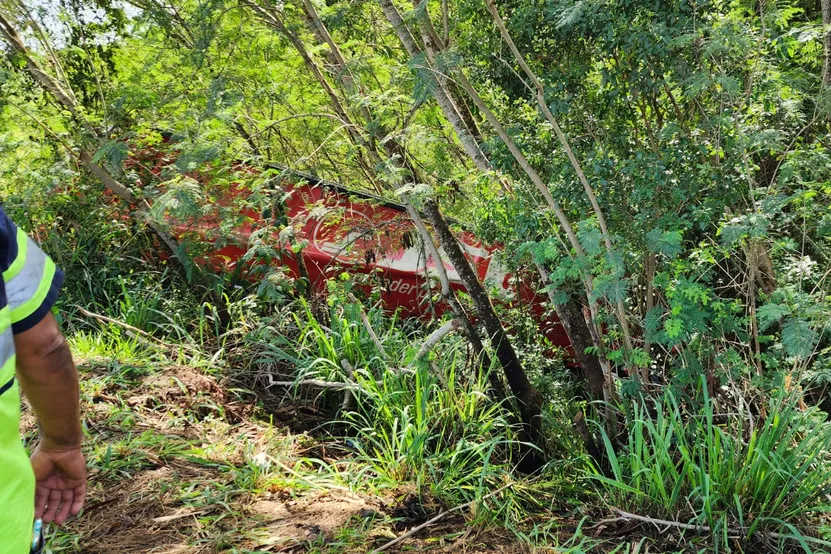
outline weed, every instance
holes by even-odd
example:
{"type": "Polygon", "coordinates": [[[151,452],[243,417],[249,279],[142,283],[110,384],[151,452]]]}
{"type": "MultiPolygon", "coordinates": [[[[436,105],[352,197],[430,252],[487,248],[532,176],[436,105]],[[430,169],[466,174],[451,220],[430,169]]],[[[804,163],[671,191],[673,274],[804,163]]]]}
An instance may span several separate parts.
{"type": "Polygon", "coordinates": [[[669,390],[661,401],[634,403],[627,442],[618,454],[604,430],[600,428],[612,472],[611,478],[596,472],[591,477],[605,493],[611,506],[655,518],[677,520],[706,529],[716,551],[728,550],[728,542],[737,536],[744,540],[794,540],[810,552],[809,544],[826,544],[798,530],[816,521],[816,515],[828,512],[825,499],[831,487],[831,466],[827,457],[831,443],[831,426],[814,410],[802,412],[794,398],[783,393],[769,400],[764,417],[755,422],[746,414],[718,414],[714,400],[706,396],[698,411],[688,414],[669,390]]]}

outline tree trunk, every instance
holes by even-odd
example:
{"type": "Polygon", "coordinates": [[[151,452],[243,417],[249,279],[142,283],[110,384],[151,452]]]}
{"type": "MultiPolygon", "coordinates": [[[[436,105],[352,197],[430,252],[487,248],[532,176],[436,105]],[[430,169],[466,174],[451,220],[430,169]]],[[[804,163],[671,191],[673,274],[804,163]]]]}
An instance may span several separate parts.
{"type": "MultiPolygon", "coordinates": [[[[549,290],[548,295],[561,323],[565,329],[581,368],[583,376],[588,384],[591,395],[594,400],[608,401],[606,378],[598,356],[585,352],[595,345],[584,317],[582,307],[570,294],[566,303],[557,303],[555,291],[549,290]]],[[[549,284],[550,280],[548,271],[542,264],[536,263],[537,269],[545,284],[549,284]]]]}
{"type": "Polygon", "coordinates": [[[435,261],[443,298],[447,301],[457,319],[461,322],[463,330],[470,343],[476,357],[480,375],[482,371],[488,371],[488,379],[499,401],[507,398],[503,383],[493,372],[489,371],[491,366],[491,360],[485,349],[479,334],[453,291],[445,268],[439,252],[421,216],[411,203],[407,201],[406,208],[411,218],[431,256],[435,261]]]}
{"type": "MultiPolygon", "coordinates": [[[[302,0],[301,8],[306,17],[308,26],[317,40],[319,45],[328,45],[327,58],[335,69],[334,74],[345,90],[352,95],[362,92],[356,83],[355,78],[341,51],[318,14],[311,0],[302,0]]],[[[362,105],[360,111],[368,125],[374,120],[367,105],[362,105]]],[[[369,139],[370,144],[375,147],[374,137],[370,134],[369,139]]]]}
{"type": "MultiPolygon", "coordinates": [[[[523,71],[533,84],[535,91],[536,100],[545,118],[553,129],[589,199],[596,217],[608,252],[613,254],[613,245],[611,235],[608,230],[604,214],[599,205],[595,192],[589,183],[581,166],[568,140],[546,102],[542,83],[527,63],[511,37],[504,22],[500,16],[493,0],[484,0],[503,38],[523,71]]],[[[633,346],[623,297],[616,300],[616,310],[624,341],[627,357],[631,355],[633,346]]],[[[641,376],[645,383],[648,379],[648,366],[641,376]]]]}
{"type": "Polygon", "coordinates": [[[328,45],[329,49],[326,54],[330,62],[337,70],[337,77],[347,91],[355,90],[355,79],[339,48],[332,38],[330,33],[321,19],[311,0],[301,0],[301,7],[306,17],[309,28],[315,36],[319,44],[324,45],[328,45]]]}
{"type": "MultiPolygon", "coordinates": [[[[435,201],[431,199],[425,202],[424,211],[439,238],[441,244],[469,293],[484,326],[490,338],[512,393],[516,397],[525,429],[531,442],[541,448],[545,443],[542,431],[542,396],[529,381],[510,341],[490,301],[488,294],[469,263],[435,201]]],[[[531,465],[541,461],[538,457],[531,465]]]]}
{"type": "Polygon", "coordinates": [[[823,38],[824,56],[822,79],[822,85],[825,87],[831,87],[831,0],[820,0],[822,15],[822,21],[824,28],[823,38]]]}
{"type": "MultiPolygon", "coordinates": [[[[526,174],[542,193],[548,205],[552,208],[578,257],[583,258],[585,254],[565,213],[551,195],[543,181],[524,156],[494,115],[488,108],[461,71],[456,71],[457,81],[504,142],[526,174]]],[[[411,57],[421,54],[419,47],[391,0],[379,0],[386,17],[395,30],[400,40],[411,57]]],[[[435,59],[435,52],[430,52],[430,46],[436,44],[435,32],[429,32],[432,26],[424,6],[424,12],[420,16],[422,23],[422,34],[428,58],[435,59]]],[[[597,315],[595,303],[591,301],[593,287],[591,275],[586,275],[584,280],[593,320],[597,315]]],[[[442,108],[447,95],[442,93],[441,82],[436,78],[434,95],[442,108]]],[[[461,141],[471,140],[469,135],[459,135],[459,125],[453,125],[461,141]]],[[[466,148],[467,153],[473,158],[473,148],[466,148]]],[[[602,343],[591,343],[598,349],[602,348],[602,343]]],[[[598,333],[590,333],[590,337],[599,337],[598,333]]],[[[479,144],[475,144],[477,151],[479,144]]],[[[504,190],[509,188],[503,185],[504,190]]],[[[597,385],[596,381],[593,388],[597,385]]]]}
{"type": "MultiPolygon", "coordinates": [[[[437,204],[433,200],[426,203],[425,212],[453,266],[459,273],[474,302],[477,312],[489,334],[511,390],[517,399],[527,435],[530,441],[542,448],[544,442],[541,430],[541,413],[542,397],[529,382],[492,306],[486,292],[468,263],[457,240],[450,230],[437,204]]],[[[327,93],[336,111],[350,130],[349,135],[354,143],[368,149],[375,159],[382,159],[380,152],[367,142],[358,130],[346,108],[296,34],[289,30],[278,15],[256,4],[253,0],[242,0],[270,25],[286,36],[297,50],[306,65],[327,93]]],[[[414,182],[422,182],[417,178],[416,169],[408,163],[406,151],[394,140],[384,140],[384,154],[400,168],[409,173],[414,182]]],[[[526,452],[521,461],[525,470],[535,470],[542,466],[542,458],[534,452],[526,452]]],[[[404,199],[410,214],[423,236],[426,227],[417,223],[420,219],[413,209],[409,199],[405,194],[404,199]]],[[[324,26],[315,24],[315,36],[329,44],[328,33],[324,26]]],[[[454,311],[462,307],[456,302],[450,301],[454,311]]],[[[482,343],[476,338],[472,343],[475,349],[482,343]]],[[[433,239],[426,235],[426,243],[429,247],[433,239]]],[[[467,332],[476,331],[471,325],[466,327],[467,332]]]]}
{"type": "MultiPolygon", "coordinates": [[[[439,38],[429,14],[429,5],[427,0],[413,0],[414,7],[422,23],[421,32],[426,53],[433,67],[438,67],[437,60],[438,55],[449,46],[449,22],[445,21],[445,38],[439,38]]],[[[470,109],[465,101],[461,90],[445,75],[439,74],[440,81],[447,95],[455,106],[465,126],[477,145],[481,138],[481,133],[470,109]]],[[[448,13],[443,9],[445,17],[448,13]]]]}
{"type": "MultiPolygon", "coordinates": [[[[490,172],[490,166],[474,137],[474,130],[470,129],[461,116],[459,108],[448,94],[442,83],[443,78],[436,72],[435,68],[427,66],[424,74],[430,85],[433,95],[446,118],[454,130],[465,151],[479,170],[485,173],[490,172]]],[[[378,0],[387,19],[393,27],[401,42],[410,57],[415,58],[422,52],[403,19],[391,0],[378,0]]],[[[426,31],[423,35],[426,50],[425,55],[425,63],[434,64],[436,49],[429,34],[426,31]]]]}
{"type": "MultiPolygon", "coordinates": [[[[645,262],[645,288],[646,292],[645,297],[645,307],[643,317],[646,318],[654,308],[654,279],[657,268],[657,256],[653,251],[647,254],[645,262]]],[[[651,360],[652,338],[652,334],[648,328],[644,327],[644,352],[651,360]]]]}

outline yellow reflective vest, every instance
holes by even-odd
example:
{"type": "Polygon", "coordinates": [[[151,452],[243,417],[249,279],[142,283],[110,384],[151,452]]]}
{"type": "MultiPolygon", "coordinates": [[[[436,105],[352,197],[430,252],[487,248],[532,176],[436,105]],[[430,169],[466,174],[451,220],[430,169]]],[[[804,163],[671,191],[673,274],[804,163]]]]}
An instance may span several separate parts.
{"type": "Polygon", "coordinates": [[[55,303],[64,275],[43,251],[14,224],[0,207],[0,267],[2,274],[0,281],[0,554],[25,554],[29,552],[32,536],[35,485],[33,472],[19,433],[20,411],[20,396],[15,374],[14,335],[26,331],[41,321],[55,303]]]}

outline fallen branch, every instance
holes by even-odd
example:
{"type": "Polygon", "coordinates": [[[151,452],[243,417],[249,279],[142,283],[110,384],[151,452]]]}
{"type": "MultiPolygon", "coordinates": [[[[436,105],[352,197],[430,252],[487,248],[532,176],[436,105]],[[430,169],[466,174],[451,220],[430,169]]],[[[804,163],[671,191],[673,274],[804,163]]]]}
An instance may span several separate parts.
{"type": "MultiPolygon", "coordinates": [[[[597,527],[604,524],[628,521],[637,521],[654,525],[659,531],[664,532],[670,528],[692,531],[701,534],[707,534],[712,533],[712,528],[708,526],[692,524],[643,516],[626,512],[616,508],[611,508],[620,517],[603,520],[592,527],[597,527]]],[[[803,540],[831,547],[831,543],[813,537],[805,536],[800,533],[801,539],[797,536],[768,531],[760,531],[754,534],[768,539],[779,540],[803,540]]],[[[727,537],[731,539],[748,539],[747,528],[727,528],[727,537]]]]}
{"type": "Polygon", "coordinates": [[[474,504],[485,500],[513,486],[512,482],[484,496],[480,499],[471,501],[442,512],[426,522],[412,529],[406,533],[392,540],[380,547],[370,552],[370,554],[376,554],[384,551],[424,529],[433,525],[445,517],[451,514],[469,507],[474,504]]]}
{"type": "MultiPolygon", "coordinates": [[[[702,525],[698,525],[654,518],[625,512],[616,508],[611,509],[620,516],[610,521],[623,521],[634,520],[655,525],[660,530],[670,527],[693,531],[700,533],[709,533],[712,531],[710,527],[702,525]]],[[[729,538],[740,538],[740,534],[736,533],[736,537],[729,538]]]]}
{"type": "Polygon", "coordinates": [[[461,322],[457,319],[453,319],[439,328],[430,335],[429,336],[416,354],[409,367],[411,367],[424,357],[446,336],[457,329],[461,326],[461,322]]]}
{"type": "Polygon", "coordinates": [[[113,324],[153,340],[158,340],[149,333],[145,331],[115,319],[99,314],[91,312],[78,305],[72,306],[77,309],[80,313],[86,317],[99,320],[104,322],[113,324]]]}
{"type": "Polygon", "coordinates": [[[359,390],[360,388],[356,383],[346,383],[330,382],[314,379],[310,379],[295,381],[274,381],[269,374],[269,382],[267,386],[269,388],[273,386],[293,387],[302,386],[312,386],[322,388],[337,390],[359,390]]]}
{"type": "Polygon", "coordinates": [[[176,514],[165,516],[158,517],[151,519],[155,523],[166,523],[180,519],[192,516],[198,516],[209,512],[209,509],[203,509],[199,510],[191,511],[186,511],[176,514]]]}
{"type": "Polygon", "coordinates": [[[192,352],[201,352],[196,348],[188,344],[172,345],[167,343],[157,338],[148,332],[130,325],[124,322],[99,314],[89,311],[78,305],[72,306],[85,317],[114,325],[125,329],[127,335],[148,346],[165,348],[174,353],[181,349],[189,350],[192,352]]]}

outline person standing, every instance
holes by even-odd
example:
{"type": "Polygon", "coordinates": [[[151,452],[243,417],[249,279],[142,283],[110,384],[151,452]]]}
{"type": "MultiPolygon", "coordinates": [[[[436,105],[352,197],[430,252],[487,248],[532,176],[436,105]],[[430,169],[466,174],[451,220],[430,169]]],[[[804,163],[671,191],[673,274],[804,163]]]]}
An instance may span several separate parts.
{"type": "Polygon", "coordinates": [[[83,435],[80,420],[78,375],[70,351],[52,311],[64,278],[63,273],[43,251],[12,222],[0,206],[0,380],[0,554],[26,554],[31,546],[34,519],[61,524],[81,510],[86,494],[86,464],[81,449],[83,435]],[[40,433],[40,440],[29,458],[19,435],[20,410],[20,389],[26,395],[36,415],[40,433]]]}

